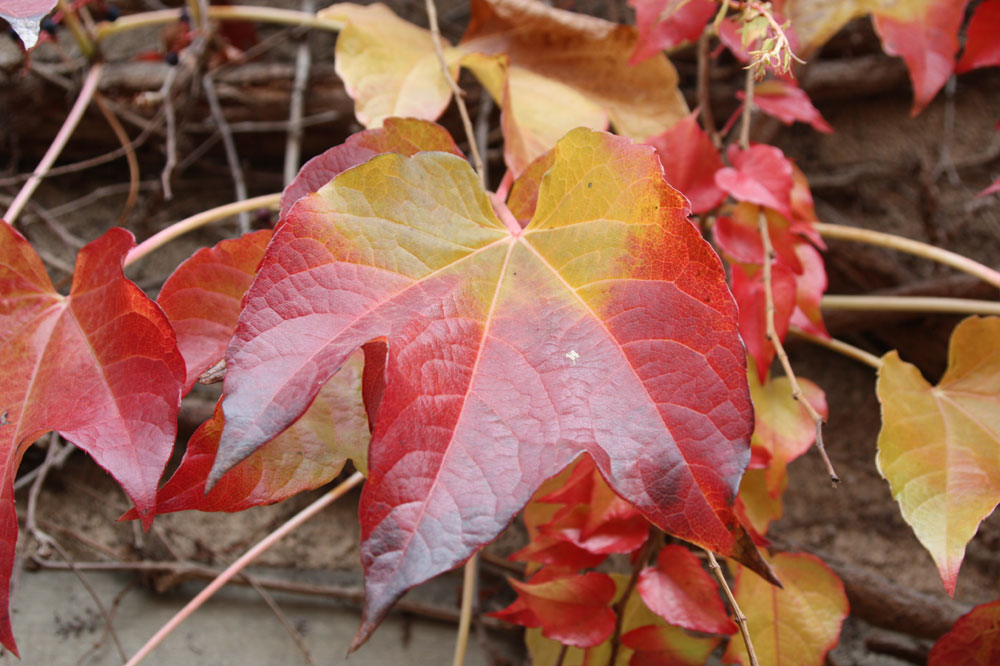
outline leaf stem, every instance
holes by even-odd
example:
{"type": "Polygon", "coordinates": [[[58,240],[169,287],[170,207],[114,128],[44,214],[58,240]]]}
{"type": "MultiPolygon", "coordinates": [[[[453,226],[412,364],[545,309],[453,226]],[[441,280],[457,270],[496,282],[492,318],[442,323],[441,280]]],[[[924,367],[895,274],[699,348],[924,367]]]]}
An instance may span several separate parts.
{"type": "Polygon", "coordinates": [[[911,297],[903,296],[833,295],[825,295],[821,301],[821,308],[826,309],[844,310],[918,312],[932,312],[966,314],[1000,315],[1000,302],[983,300],[918,296],[911,297]]]}
{"type": "Polygon", "coordinates": [[[57,5],[58,9],[63,15],[63,22],[69,30],[75,42],[83,55],[89,60],[93,60],[96,54],[96,47],[91,36],[80,20],[75,11],[65,0],[57,0],[57,5]]]}
{"type": "Polygon", "coordinates": [[[747,150],[750,146],[750,136],[751,118],[753,109],[754,91],[754,74],[752,69],[747,69],[745,77],[745,97],[743,102],[744,106],[743,108],[739,139],[739,147],[743,150],[747,150]]]}
{"type": "Polygon", "coordinates": [[[816,435],[815,444],[826,467],[831,480],[835,486],[840,480],[825,450],[822,430],[823,418],[810,402],[806,399],[795,375],[776,329],[771,266],[775,258],[775,254],[770,238],[767,221],[762,211],[758,216],[758,231],[762,241],[764,252],[763,275],[766,310],[766,337],[772,344],[792,388],[792,396],[806,411],[815,424],[816,435]]]}
{"type": "Polygon", "coordinates": [[[89,70],[75,102],[59,131],[33,173],[20,189],[4,215],[4,219],[12,225],[70,139],[97,89],[98,83],[103,70],[103,64],[95,63],[89,70]]]}
{"type": "MultiPolygon", "coordinates": [[[[302,11],[243,5],[221,6],[210,5],[208,9],[208,18],[212,20],[227,21],[248,21],[305,27],[334,32],[338,32],[344,28],[343,23],[302,11]]],[[[102,23],[98,26],[96,38],[99,42],[112,35],[143,27],[161,25],[179,21],[182,9],[167,9],[146,12],[120,17],[116,21],[102,23]]]]}
{"type": "Polygon", "coordinates": [[[823,338],[794,327],[792,327],[789,332],[795,336],[844,355],[866,364],[877,370],[881,369],[882,363],[881,359],[877,356],[843,341],[833,338],[823,338]]]}
{"type": "Polygon", "coordinates": [[[469,143],[471,156],[475,170],[484,188],[486,187],[484,166],[479,152],[474,130],[464,99],[464,94],[457,82],[451,75],[441,44],[441,37],[438,22],[436,6],[434,0],[426,0],[426,9],[434,47],[442,73],[452,91],[459,111],[466,136],[469,143]]]}
{"type": "Polygon", "coordinates": [[[621,643],[621,637],[626,607],[629,599],[637,586],[639,576],[649,561],[650,555],[656,547],[657,543],[660,539],[650,535],[643,547],[641,552],[634,562],[631,575],[621,597],[614,608],[616,619],[614,630],[609,640],[611,648],[607,666],[613,666],[616,662],[621,643]]]}
{"type": "Polygon", "coordinates": [[[172,618],[127,662],[126,666],[136,666],[176,628],[206,601],[254,560],[285,536],[362,482],[364,478],[360,471],[354,474],[301,511],[263,539],[226,569],[172,618]]]}
{"type": "Polygon", "coordinates": [[[131,250],[124,261],[124,267],[129,266],[162,246],[186,233],[212,222],[227,218],[238,213],[267,207],[276,208],[280,203],[281,193],[273,193],[235,202],[204,211],[175,223],[150,237],[131,250]]]}
{"type": "Polygon", "coordinates": [[[750,635],[746,617],[741,610],[715,557],[714,553],[707,549],[703,549],[707,552],[709,567],[719,582],[730,605],[734,618],[738,625],[749,656],[751,666],[759,666],[750,635]]]}
{"type": "Polygon", "coordinates": [[[967,257],[918,241],[891,234],[851,226],[825,223],[815,223],[814,227],[823,237],[828,238],[866,243],[907,253],[950,266],[974,276],[1000,289],[1000,272],[977,262],[967,257]]]}
{"type": "Polygon", "coordinates": [[[476,553],[464,565],[463,586],[458,630],[453,662],[453,666],[463,666],[469,637],[478,577],[478,558],[476,553]]]}

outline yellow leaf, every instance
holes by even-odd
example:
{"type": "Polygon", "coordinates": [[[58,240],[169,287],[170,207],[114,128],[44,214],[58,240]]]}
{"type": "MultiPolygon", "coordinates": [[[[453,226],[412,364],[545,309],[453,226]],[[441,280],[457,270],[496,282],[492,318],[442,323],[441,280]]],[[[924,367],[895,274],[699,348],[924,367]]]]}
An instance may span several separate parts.
{"type": "MultiPolygon", "coordinates": [[[[735,564],[735,597],[747,619],[751,640],[760,664],[772,666],[822,666],[827,653],[838,643],[842,623],[848,614],[848,602],[841,581],[820,559],[806,553],[779,553],[768,561],[782,583],[784,589],[773,586],[743,567],[735,564]]],[[[746,666],[750,663],[744,642],[736,635],[730,640],[722,663],[739,663],[746,666]]]]}
{"type": "Polygon", "coordinates": [[[981,521],[993,511],[1000,499],[1000,318],[970,317],[957,326],[950,341],[948,370],[936,387],[930,385],[913,365],[903,362],[895,351],[884,356],[876,390],[882,405],[883,426],[879,437],[877,463],[880,472],[887,480],[904,518],[935,561],[948,594],[954,594],[957,577],[967,543],[973,537],[981,521]]]}
{"type": "MultiPolygon", "coordinates": [[[[394,116],[436,120],[451,100],[451,89],[441,70],[430,32],[401,19],[382,3],[365,6],[343,3],[330,6],[318,13],[320,17],[343,22],[345,26],[338,38],[336,46],[336,71],[343,81],[348,94],[355,100],[357,118],[366,128],[379,127],[385,118],[394,116]]],[[[453,76],[457,76],[456,54],[449,52],[453,76]]],[[[448,43],[442,40],[442,48],[449,49],[448,43]]]]}

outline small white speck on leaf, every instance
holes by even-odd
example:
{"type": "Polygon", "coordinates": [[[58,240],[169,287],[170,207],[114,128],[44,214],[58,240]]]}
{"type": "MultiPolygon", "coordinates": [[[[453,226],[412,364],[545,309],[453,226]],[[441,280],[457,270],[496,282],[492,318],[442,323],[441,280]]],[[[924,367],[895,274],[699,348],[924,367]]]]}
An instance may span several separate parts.
{"type": "Polygon", "coordinates": [[[570,359],[573,365],[575,365],[580,356],[575,350],[571,350],[565,354],[566,358],[570,359]]]}

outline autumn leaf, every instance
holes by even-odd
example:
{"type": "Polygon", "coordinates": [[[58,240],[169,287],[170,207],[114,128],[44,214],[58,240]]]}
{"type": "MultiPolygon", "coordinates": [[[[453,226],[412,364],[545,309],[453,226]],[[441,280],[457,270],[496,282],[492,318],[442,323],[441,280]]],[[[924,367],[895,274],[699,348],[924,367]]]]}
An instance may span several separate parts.
{"type": "MultiPolygon", "coordinates": [[[[621,641],[613,666],[702,666],[721,641],[719,637],[706,637],[693,635],[678,627],[672,626],[650,610],[636,591],[632,590],[622,612],[621,625],[621,641]]],[[[527,629],[525,639],[533,666],[609,666],[612,655],[611,639],[596,646],[584,649],[573,647],[566,649],[557,641],[544,637],[538,629],[527,629]]],[[[628,588],[629,577],[621,574],[610,574],[616,588],[613,604],[617,605],[628,588]]]]}
{"type": "Polygon", "coordinates": [[[177,334],[177,345],[185,361],[187,369],[185,392],[189,391],[200,375],[221,360],[238,318],[242,299],[252,280],[272,234],[271,230],[263,230],[236,238],[222,241],[212,248],[203,248],[179,265],[164,284],[156,300],[177,334]]]}
{"type": "Polygon", "coordinates": [[[787,487],[788,475],[783,475],[778,486],[774,488],[769,487],[766,469],[747,469],[741,481],[736,509],[741,518],[748,526],[758,545],[767,545],[766,536],[770,523],[781,518],[783,511],[782,496],[787,487]]]}
{"type": "Polygon", "coordinates": [[[411,118],[384,118],[382,126],[353,134],[344,142],[311,159],[304,165],[282,193],[280,218],[284,219],[296,201],[306,195],[315,192],[345,170],[362,163],[377,154],[391,152],[409,155],[422,151],[434,151],[449,152],[461,157],[461,152],[446,129],[432,122],[411,118]]]}
{"type": "MultiPolygon", "coordinates": [[[[739,330],[746,347],[756,366],[757,375],[767,377],[776,352],[773,343],[767,338],[766,303],[766,295],[762,269],[756,268],[751,275],[741,264],[732,264],[731,269],[733,294],[739,304],[739,330]]],[[[794,274],[781,265],[775,263],[772,267],[771,278],[771,290],[774,308],[774,322],[777,335],[780,340],[785,339],[795,305],[796,289],[794,274]]]]}
{"type": "MultiPolygon", "coordinates": [[[[786,376],[768,378],[762,386],[755,368],[751,366],[748,376],[755,417],[755,428],[751,443],[752,447],[765,449],[770,456],[766,474],[767,485],[773,496],[777,493],[786,474],[786,465],[803,454],[814,444],[817,432],[815,424],[800,402],[794,398],[790,381],[786,376]]],[[[803,399],[807,400],[820,415],[826,418],[828,410],[825,394],[821,388],[807,378],[797,377],[803,399]]]]}
{"type": "MultiPolygon", "coordinates": [[[[812,103],[807,94],[793,82],[775,79],[762,82],[754,86],[753,104],[762,111],[777,118],[787,126],[797,121],[809,124],[818,131],[824,133],[833,133],[833,129],[822,116],[812,103]]],[[[737,91],[736,95],[741,101],[745,101],[746,94],[742,91],[737,91]]]]}
{"type": "Polygon", "coordinates": [[[974,536],[981,521],[992,512],[1000,500],[1000,396],[1000,318],[969,317],[957,326],[950,339],[948,368],[937,386],[931,386],[914,366],[902,361],[894,350],[883,357],[877,385],[878,396],[882,406],[882,427],[878,442],[877,466],[888,483],[905,519],[936,563],[947,593],[953,594],[967,543],[974,536]]]}
{"type": "Polygon", "coordinates": [[[0,408],[4,417],[1,428],[6,473],[0,481],[0,533],[4,536],[0,553],[0,642],[16,654],[8,613],[10,578],[18,532],[12,484],[24,449],[52,429],[88,453],[117,480],[135,504],[146,528],[152,520],[157,484],[173,446],[185,369],[173,330],[162,312],[138,287],[123,277],[122,262],[135,239],[124,229],[113,229],[80,251],[69,297],[56,293],[39,258],[25,238],[5,222],[0,222],[0,363],[5,368],[0,378],[0,408]]]}
{"type": "MultiPolygon", "coordinates": [[[[848,603],[841,580],[817,557],[804,553],[779,553],[768,561],[782,580],[783,588],[771,586],[757,576],[749,575],[743,567],[736,564],[734,593],[738,604],[746,617],[752,643],[760,663],[775,666],[823,666],[827,654],[838,642],[842,624],[848,613],[848,603]]],[[[751,663],[742,640],[731,640],[721,661],[728,664],[736,663],[747,666],[751,663]]]]}
{"type": "Polygon", "coordinates": [[[749,456],[750,413],[743,348],[736,333],[736,312],[717,256],[683,215],[684,199],[665,183],[653,149],[579,128],[558,143],[552,165],[542,179],[533,217],[526,227],[501,223],[467,162],[445,153],[376,156],[298,203],[272,240],[228,351],[223,406],[226,420],[212,481],[295,421],[321,386],[354,349],[371,340],[387,339],[386,382],[370,450],[370,473],[360,508],[367,603],[359,644],[406,589],[463,562],[511,521],[541,482],[587,451],[612,489],[665,531],[745,561],[769,575],[730,507],[749,456]]]}
{"type": "Polygon", "coordinates": [[[661,134],[649,138],[645,141],[656,148],[668,182],[688,198],[693,213],[700,214],[713,210],[723,201],[726,195],[715,183],[714,174],[724,166],[718,151],[708,136],[697,123],[696,113],[692,113],[661,134]]]}
{"type": "Polygon", "coordinates": [[[734,634],[737,630],[736,625],[728,616],[719,594],[716,582],[703,568],[698,558],[688,549],[678,545],[667,545],[660,551],[656,567],[647,567],[641,571],[636,588],[639,595],[651,610],[672,625],[708,634],[734,634]]]}
{"type": "MultiPolygon", "coordinates": [[[[301,492],[319,487],[331,481],[339,474],[349,457],[361,472],[367,472],[368,419],[360,395],[363,354],[358,350],[324,386],[306,412],[284,431],[231,469],[206,494],[206,481],[217,453],[219,438],[225,425],[220,403],[210,419],[201,425],[191,438],[179,467],[157,494],[156,512],[160,514],[188,510],[237,512],[252,507],[279,502],[301,492]]],[[[133,519],[135,510],[124,515],[122,519],[133,519]]]]}
{"type": "Polygon", "coordinates": [[[610,606],[616,592],[615,582],[606,574],[590,572],[586,574],[560,573],[552,569],[544,569],[527,582],[521,582],[508,577],[508,581],[518,594],[518,599],[506,609],[488,615],[527,627],[540,627],[543,635],[566,645],[582,648],[593,647],[607,640],[614,631],[616,616],[610,606]]]}
{"type": "Polygon", "coordinates": [[[957,620],[953,628],[936,642],[930,651],[927,661],[928,666],[951,666],[955,664],[961,664],[965,666],[989,666],[1000,663],[1000,600],[980,605],[957,620]]]}
{"type": "Polygon", "coordinates": [[[976,8],[966,30],[966,42],[962,56],[955,68],[956,73],[962,73],[983,67],[1000,66],[1000,40],[995,39],[1000,26],[1000,0],[984,0],[976,8]]]}
{"type": "MultiPolygon", "coordinates": [[[[359,122],[367,128],[379,127],[386,118],[394,116],[436,120],[450,103],[452,91],[442,72],[431,33],[400,18],[382,3],[364,6],[341,2],[317,12],[320,17],[345,23],[337,38],[335,67],[355,105],[355,112],[359,122]]],[[[459,63],[451,61],[451,75],[457,77],[459,63]]],[[[442,39],[442,49],[450,45],[442,39]]]]}
{"type": "Polygon", "coordinates": [[[534,0],[473,0],[470,22],[458,48],[464,54],[463,65],[469,67],[502,107],[505,141],[515,140],[505,148],[505,160],[516,176],[567,132],[578,126],[604,130],[610,122],[619,134],[642,140],[668,129],[687,114],[687,107],[679,90],[677,72],[662,53],[632,67],[628,62],[639,38],[635,28],[555,8],[534,0]]]}
{"type": "Polygon", "coordinates": [[[17,33],[24,45],[25,49],[31,49],[37,42],[40,30],[40,22],[56,5],[56,0],[0,0],[0,18],[6,20],[12,29],[17,33]]]}
{"type": "Polygon", "coordinates": [[[775,210],[789,220],[793,218],[790,195],[793,185],[793,172],[791,163],[777,147],[761,144],[757,144],[743,150],[732,144],[727,150],[727,157],[732,166],[723,168],[716,172],[715,179],[716,184],[738,201],[756,204],[775,210]]]}
{"type": "Polygon", "coordinates": [[[636,10],[636,25],[639,34],[635,50],[630,59],[630,64],[636,64],[662,51],[671,49],[684,43],[697,41],[709,20],[718,12],[718,5],[711,0],[629,0],[629,5],[636,10]]]}

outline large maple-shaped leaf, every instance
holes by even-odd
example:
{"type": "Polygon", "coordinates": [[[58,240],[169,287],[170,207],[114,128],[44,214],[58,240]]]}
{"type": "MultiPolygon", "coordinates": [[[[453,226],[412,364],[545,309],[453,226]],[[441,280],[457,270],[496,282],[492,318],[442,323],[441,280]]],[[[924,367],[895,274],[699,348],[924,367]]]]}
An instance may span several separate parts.
{"type": "Polygon", "coordinates": [[[135,243],[131,233],[115,228],[80,251],[69,297],[56,293],[37,254],[18,232],[0,220],[0,366],[0,407],[3,417],[0,431],[5,473],[0,481],[0,626],[0,642],[16,652],[8,620],[8,586],[17,538],[17,523],[12,484],[24,450],[47,431],[54,430],[84,450],[114,476],[135,503],[146,527],[152,519],[157,485],[173,445],[185,369],[173,330],[160,309],[135,285],[122,276],[123,257],[135,243]]]}
{"type": "Polygon", "coordinates": [[[40,30],[40,21],[56,6],[56,0],[0,0],[0,18],[5,19],[21,39],[26,49],[30,49],[36,44],[40,30]]]}
{"type": "MultiPolygon", "coordinates": [[[[805,553],[778,553],[769,562],[782,580],[783,588],[772,587],[755,575],[748,575],[743,567],[736,565],[734,595],[747,620],[751,639],[760,663],[772,666],[823,666],[827,654],[838,642],[842,624],[848,614],[848,602],[842,582],[819,558],[805,553]]],[[[747,666],[751,663],[743,640],[730,640],[722,663],[737,663],[747,666]]]]}
{"type": "Polygon", "coordinates": [[[957,620],[953,628],[938,640],[931,649],[927,661],[928,666],[950,666],[960,664],[964,666],[989,666],[1000,663],[1000,600],[976,606],[968,613],[957,620]]]}
{"type": "Polygon", "coordinates": [[[951,336],[948,369],[937,386],[931,386],[916,367],[902,361],[894,350],[883,357],[877,387],[882,407],[882,429],[879,436],[877,462],[879,470],[887,480],[904,518],[933,558],[948,594],[953,594],[966,545],[974,535],[981,521],[992,512],[1000,500],[1000,359],[1000,318],[971,317],[960,323],[951,336]]]}
{"type": "Polygon", "coordinates": [[[344,173],[317,193],[299,200],[272,240],[228,351],[224,406],[226,420],[213,480],[291,423],[353,350],[373,339],[387,340],[386,384],[370,448],[370,476],[362,497],[361,513],[367,604],[360,640],[365,639],[404,590],[463,562],[511,521],[540,483],[584,451],[589,453],[612,488],[663,529],[749,563],[769,575],[730,507],[749,456],[750,406],[734,305],[718,258],[683,215],[684,199],[665,183],[653,149],[579,128],[559,142],[527,227],[499,221],[469,164],[449,154],[382,155],[344,173]]]}
{"type": "Polygon", "coordinates": [[[203,248],[181,264],[165,282],[156,301],[169,319],[177,335],[177,345],[184,358],[187,369],[186,390],[190,390],[200,375],[222,359],[238,317],[242,299],[252,280],[272,234],[271,230],[262,230],[237,238],[222,241],[212,248],[203,248]]]}
{"type": "MultiPolygon", "coordinates": [[[[355,112],[359,121],[367,128],[379,127],[386,118],[396,116],[435,120],[441,115],[451,100],[452,90],[441,69],[431,33],[400,18],[382,2],[364,6],[349,3],[334,4],[318,13],[322,17],[345,24],[337,38],[335,67],[348,93],[355,101],[355,112]]],[[[457,62],[452,61],[451,74],[457,76],[457,62]]],[[[442,49],[450,45],[442,39],[442,49]]]]}
{"type": "Polygon", "coordinates": [[[715,634],[734,634],[737,630],[736,625],[727,615],[715,581],[704,569],[697,557],[686,548],[678,545],[668,545],[659,553],[656,567],[648,567],[641,572],[636,587],[638,593],[649,608],[670,624],[699,632],[715,634]]]}
{"type": "Polygon", "coordinates": [[[955,68],[956,73],[963,73],[979,67],[1000,66],[1000,41],[996,37],[1000,27],[1000,0],[986,0],[977,6],[969,23],[966,32],[966,41],[962,56],[955,68]]]}

